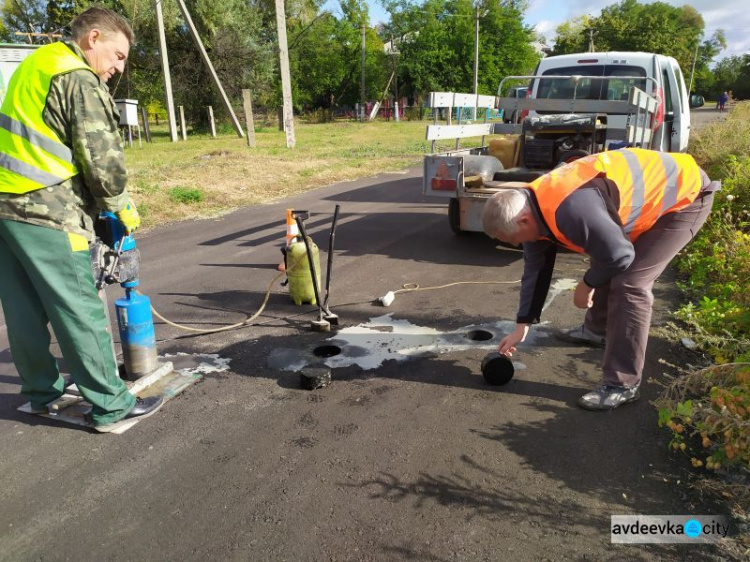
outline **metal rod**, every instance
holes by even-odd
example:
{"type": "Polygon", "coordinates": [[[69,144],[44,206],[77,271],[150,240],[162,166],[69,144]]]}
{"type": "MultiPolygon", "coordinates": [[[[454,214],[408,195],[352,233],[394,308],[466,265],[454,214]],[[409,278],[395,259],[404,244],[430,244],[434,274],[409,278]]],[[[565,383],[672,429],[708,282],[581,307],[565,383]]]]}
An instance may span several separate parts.
{"type": "Polygon", "coordinates": [[[312,251],[309,245],[307,235],[301,217],[295,216],[299,231],[302,236],[308,259],[309,266],[311,273],[312,282],[317,305],[319,310],[319,320],[322,320],[323,316],[323,310],[320,298],[313,258],[312,251]]]}
{"type": "Polygon", "coordinates": [[[340,206],[339,204],[336,204],[333,217],[329,239],[327,268],[326,279],[325,296],[323,306],[326,310],[329,298],[329,292],[332,269],[334,246],[335,234],[340,206]]]}

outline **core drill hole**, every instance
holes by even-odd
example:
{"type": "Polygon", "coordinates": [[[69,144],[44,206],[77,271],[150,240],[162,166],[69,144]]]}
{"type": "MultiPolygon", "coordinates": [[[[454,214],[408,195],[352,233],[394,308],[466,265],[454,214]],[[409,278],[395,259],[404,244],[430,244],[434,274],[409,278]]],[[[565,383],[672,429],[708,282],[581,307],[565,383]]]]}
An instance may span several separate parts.
{"type": "Polygon", "coordinates": [[[493,334],[485,330],[472,330],[467,333],[466,336],[469,339],[473,341],[487,341],[493,339],[493,334]]]}
{"type": "Polygon", "coordinates": [[[313,353],[316,357],[327,358],[339,355],[342,351],[340,347],[332,345],[326,345],[315,348],[313,353]]]}

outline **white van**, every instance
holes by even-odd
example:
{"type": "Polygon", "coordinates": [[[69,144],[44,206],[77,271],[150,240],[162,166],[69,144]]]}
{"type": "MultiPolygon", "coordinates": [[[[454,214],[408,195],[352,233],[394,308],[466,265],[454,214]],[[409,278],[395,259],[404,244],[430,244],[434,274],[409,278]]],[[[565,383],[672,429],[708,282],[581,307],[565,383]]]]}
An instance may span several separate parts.
{"type": "MultiPolygon", "coordinates": [[[[652,149],[670,152],[686,152],[690,130],[690,100],[679,65],[674,58],[662,55],[642,52],[597,52],[555,56],[542,59],[534,73],[535,77],[546,76],[550,78],[535,78],[531,80],[529,97],[543,99],[626,100],[632,85],[655,97],[659,102],[657,109],[652,149]]],[[[625,128],[627,116],[612,115],[608,117],[612,127],[625,128]]],[[[692,107],[701,107],[697,100],[692,107]]]]}

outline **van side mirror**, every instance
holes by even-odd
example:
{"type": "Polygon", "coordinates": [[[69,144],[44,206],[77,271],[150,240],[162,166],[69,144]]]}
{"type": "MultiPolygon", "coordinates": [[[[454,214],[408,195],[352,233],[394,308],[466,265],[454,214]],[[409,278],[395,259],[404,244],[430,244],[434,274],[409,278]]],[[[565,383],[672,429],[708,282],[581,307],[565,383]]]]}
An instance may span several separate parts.
{"type": "Polygon", "coordinates": [[[690,95],[689,106],[692,110],[693,109],[701,107],[705,104],[705,100],[702,95],[694,93],[690,95]]]}

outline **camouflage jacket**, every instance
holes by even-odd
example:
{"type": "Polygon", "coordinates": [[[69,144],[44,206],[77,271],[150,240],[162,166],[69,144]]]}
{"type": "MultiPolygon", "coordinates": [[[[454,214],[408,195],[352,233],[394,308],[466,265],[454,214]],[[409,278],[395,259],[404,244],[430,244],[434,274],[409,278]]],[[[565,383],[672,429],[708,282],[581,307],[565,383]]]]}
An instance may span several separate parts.
{"type": "MultiPolygon", "coordinates": [[[[15,220],[83,235],[90,241],[94,239],[93,220],[100,210],[118,211],[124,206],[128,198],[126,189],[127,173],[125,168],[123,145],[119,130],[119,114],[105,83],[96,75],[86,70],[78,70],[55,77],[52,82],[43,114],[44,121],[72,151],[79,174],[57,185],[23,194],[0,193],[0,219],[15,220]]],[[[65,41],[66,45],[85,61],[83,53],[76,43],[65,41]]]]}

